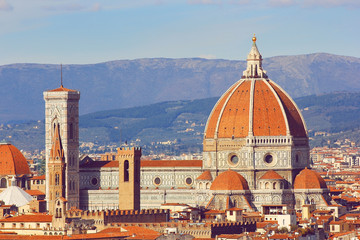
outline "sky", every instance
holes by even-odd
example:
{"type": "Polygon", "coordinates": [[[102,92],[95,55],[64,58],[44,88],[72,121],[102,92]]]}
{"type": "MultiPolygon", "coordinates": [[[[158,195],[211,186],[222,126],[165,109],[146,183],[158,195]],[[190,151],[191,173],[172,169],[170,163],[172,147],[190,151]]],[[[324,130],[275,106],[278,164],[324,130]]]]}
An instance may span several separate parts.
{"type": "Polygon", "coordinates": [[[264,58],[282,55],[292,55],[322,52],[348,56],[360,57],[359,41],[360,37],[360,0],[354,0],[183,0],[63,0],[0,0],[0,65],[19,63],[84,64],[104,62],[113,60],[162,57],[171,58],[187,58],[194,57],[245,60],[251,46],[251,38],[256,34],[258,48],[264,58]]]}

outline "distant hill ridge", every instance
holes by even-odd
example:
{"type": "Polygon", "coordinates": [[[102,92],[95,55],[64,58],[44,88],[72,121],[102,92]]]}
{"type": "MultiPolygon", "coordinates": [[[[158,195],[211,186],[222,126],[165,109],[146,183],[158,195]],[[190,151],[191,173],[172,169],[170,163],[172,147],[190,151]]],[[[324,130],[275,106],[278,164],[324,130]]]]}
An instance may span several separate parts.
{"type": "MultiPolygon", "coordinates": [[[[137,145],[142,146],[146,154],[152,150],[165,153],[165,149],[154,149],[153,142],[177,141],[178,145],[176,149],[167,148],[167,153],[198,152],[202,150],[203,133],[207,119],[211,111],[219,97],[195,100],[171,101],[130,108],[101,111],[80,116],[80,141],[96,143],[100,145],[118,144],[121,142],[138,140],[137,145]]],[[[360,92],[355,93],[345,92],[306,96],[294,99],[303,114],[308,128],[312,146],[323,145],[326,139],[334,140],[348,138],[360,144],[360,92]],[[322,131],[332,133],[329,138],[314,137],[316,131],[322,131]]],[[[44,148],[44,120],[40,121],[32,121],[19,124],[0,125],[0,140],[12,141],[18,148],[27,150],[44,148]]]]}
{"type": "MultiPolygon", "coordinates": [[[[82,114],[103,110],[137,106],[172,100],[191,100],[219,96],[242,76],[246,61],[214,60],[197,58],[181,59],[156,58],[152,59],[121,60],[95,64],[79,65],[63,65],[63,78],[65,87],[81,90],[80,110],[82,114]]],[[[264,58],[264,68],[268,73],[269,77],[281,86],[293,97],[337,91],[360,91],[360,59],[323,53],[317,53],[304,55],[264,58]]],[[[47,64],[12,64],[0,66],[0,93],[2,97],[0,104],[0,123],[12,120],[43,119],[44,113],[44,103],[42,95],[44,90],[58,87],[60,83],[60,66],[47,64]]]]}

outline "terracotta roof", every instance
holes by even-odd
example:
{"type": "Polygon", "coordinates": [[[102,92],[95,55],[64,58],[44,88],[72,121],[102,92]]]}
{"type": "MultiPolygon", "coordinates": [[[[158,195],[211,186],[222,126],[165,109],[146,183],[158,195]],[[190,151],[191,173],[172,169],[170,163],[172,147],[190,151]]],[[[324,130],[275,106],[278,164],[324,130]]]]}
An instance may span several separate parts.
{"type": "Polygon", "coordinates": [[[31,214],[27,215],[23,215],[12,217],[11,217],[4,219],[0,219],[0,222],[52,222],[52,215],[38,214],[31,214]]]}
{"type": "Polygon", "coordinates": [[[86,162],[86,163],[81,165],[80,168],[100,168],[107,167],[118,168],[119,166],[119,165],[118,161],[89,161],[91,162],[86,162]]]}
{"type": "Polygon", "coordinates": [[[307,168],[304,168],[296,177],[294,183],[294,189],[318,189],[327,188],[326,182],[324,180],[319,174],[319,173],[316,172],[307,168]]]}
{"type": "Polygon", "coordinates": [[[42,175],[38,176],[34,176],[30,179],[33,180],[45,180],[45,175],[42,175]]]}
{"type": "Polygon", "coordinates": [[[54,240],[69,239],[62,236],[58,235],[56,236],[54,235],[50,236],[42,235],[20,235],[4,233],[1,233],[0,235],[0,239],[8,239],[15,240],[19,239],[30,240],[54,240]]]}
{"type": "Polygon", "coordinates": [[[207,170],[203,172],[200,176],[195,179],[197,180],[207,180],[212,181],[213,179],[211,174],[209,170],[207,170]]]}
{"type": "Polygon", "coordinates": [[[142,160],[141,163],[141,167],[202,167],[202,160],[142,160]]]}
{"type": "Polygon", "coordinates": [[[52,90],[48,90],[48,92],[62,92],[60,91],[69,92],[78,92],[75,90],[71,90],[73,89],[64,88],[63,86],[59,86],[61,87],[52,90]]]}
{"type": "Polygon", "coordinates": [[[273,170],[270,170],[266,172],[260,179],[284,179],[283,177],[278,174],[278,173],[273,170]]]}
{"type": "Polygon", "coordinates": [[[241,211],[244,209],[240,208],[235,207],[231,208],[225,210],[227,211],[241,211]]]}
{"type": "Polygon", "coordinates": [[[300,112],[291,98],[277,85],[272,81],[268,79],[256,80],[254,83],[254,90],[251,89],[251,82],[255,80],[240,80],[231,87],[219,100],[214,107],[207,121],[205,132],[205,139],[214,138],[217,132],[217,138],[243,138],[249,135],[249,118],[252,118],[252,127],[254,136],[286,136],[288,129],[293,137],[307,137],[305,126],[300,112]],[[250,98],[253,94],[253,105],[250,104],[250,98]],[[252,117],[249,112],[253,113],[252,117]]]}
{"type": "Polygon", "coordinates": [[[37,190],[26,190],[24,191],[30,195],[34,196],[45,195],[45,193],[41,191],[37,190]]]}
{"type": "Polygon", "coordinates": [[[2,143],[1,145],[0,143],[0,175],[14,175],[27,174],[31,174],[29,166],[25,158],[21,152],[14,146],[10,144],[6,144],[2,143]]]}
{"type": "Polygon", "coordinates": [[[210,188],[210,190],[249,190],[248,184],[245,178],[238,173],[232,170],[227,170],[216,177],[212,184],[210,188]]]}

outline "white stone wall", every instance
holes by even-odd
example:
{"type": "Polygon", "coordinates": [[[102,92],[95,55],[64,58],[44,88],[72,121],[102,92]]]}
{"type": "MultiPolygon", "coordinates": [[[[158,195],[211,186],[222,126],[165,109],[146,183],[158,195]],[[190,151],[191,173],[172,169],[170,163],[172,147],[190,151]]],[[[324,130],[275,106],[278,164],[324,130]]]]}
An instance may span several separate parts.
{"type": "Polygon", "coordinates": [[[158,169],[160,168],[141,168],[141,177],[140,175],[141,183],[141,188],[145,189],[147,188],[151,189],[157,188],[161,189],[182,188],[195,188],[196,184],[195,183],[196,178],[202,174],[202,170],[201,167],[193,169],[193,167],[185,168],[165,168],[158,169]],[[160,183],[158,185],[155,180],[156,178],[160,179],[160,183]],[[189,185],[190,180],[191,178],[191,182],[189,185]],[[188,179],[188,182],[185,181],[188,179]]]}
{"type": "Polygon", "coordinates": [[[118,168],[103,168],[99,169],[95,169],[91,170],[85,169],[80,169],[79,175],[80,179],[80,190],[89,189],[93,190],[100,189],[117,189],[118,187],[119,177],[119,173],[118,168]]]}
{"type": "Polygon", "coordinates": [[[81,190],[80,193],[80,208],[83,210],[97,210],[114,209],[118,209],[119,207],[119,194],[118,190],[81,190]]]}

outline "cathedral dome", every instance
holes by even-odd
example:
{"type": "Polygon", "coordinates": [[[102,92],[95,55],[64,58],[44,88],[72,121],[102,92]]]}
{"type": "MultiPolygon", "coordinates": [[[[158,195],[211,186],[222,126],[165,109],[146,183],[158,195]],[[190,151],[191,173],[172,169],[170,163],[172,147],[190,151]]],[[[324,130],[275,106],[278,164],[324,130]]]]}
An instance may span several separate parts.
{"type": "Polygon", "coordinates": [[[285,136],[289,136],[303,138],[307,138],[306,127],[304,121],[300,112],[295,103],[283,89],[267,77],[266,72],[262,68],[262,58],[256,46],[255,39],[251,50],[247,59],[247,68],[243,73],[242,78],[232,86],[223,94],[214,107],[208,119],[205,129],[205,139],[214,139],[225,138],[227,139],[244,138],[248,136],[264,136],[268,137],[285,136]]]}
{"type": "Polygon", "coordinates": [[[229,170],[222,173],[216,177],[212,184],[210,188],[210,190],[249,190],[248,184],[245,178],[235,171],[229,170]]]}
{"type": "Polygon", "coordinates": [[[6,143],[0,143],[0,164],[1,166],[0,171],[0,175],[14,175],[27,174],[31,174],[29,166],[26,159],[25,158],[21,152],[14,146],[10,144],[6,143]]]}
{"type": "Polygon", "coordinates": [[[320,174],[315,171],[305,168],[296,176],[294,183],[294,189],[320,189],[327,188],[326,182],[324,180],[320,175],[320,174]]]}

